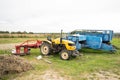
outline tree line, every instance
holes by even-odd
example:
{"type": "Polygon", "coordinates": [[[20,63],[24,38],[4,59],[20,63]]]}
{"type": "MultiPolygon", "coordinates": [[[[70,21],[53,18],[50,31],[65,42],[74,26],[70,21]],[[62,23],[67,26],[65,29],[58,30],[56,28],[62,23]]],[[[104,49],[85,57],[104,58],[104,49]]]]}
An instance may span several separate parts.
{"type": "Polygon", "coordinates": [[[45,38],[49,36],[53,37],[54,38],[61,36],[60,35],[60,33],[37,33],[22,31],[24,32],[19,31],[15,32],[4,31],[0,31],[0,38],[45,38]]]}
{"type": "MultiPolygon", "coordinates": [[[[41,35],[45,37],[45,36],[53,36],[53,37],[59,36],[60,33],[34,33],[34,32],[26,32],[26,31],[16,31],[16,32],[9,32],[9,31],[0,31],[0,33],[1,35],[0,35],[0,39],[2,36],[3,38],[6,37],[6,38],[8,37],[9,38],[9,37],[38,37],[38,35],[35,34],[39,34],[39,37],[41,35]],[[14,35],[8,35],[8,34],[18,34],[17,36],[14,35]],[[27,34],[33,34],[33,36],[29,36],[27,34]],[[2,35],[3,34],[3,35],[2,35]],[[19,34],[20,34],[20,35],[19,34]],[[25,35],[26,34],[26,35],[25,35]]],[[[114,33],[114,37],[120,38],[120,33],[114,33]]]]}
{"type": "Polygon", "coordinates": [[[120,33],[114,33],[114,37],[120,38],[120,33]]]}
{"type": "Polygon", "coordinates": [[[9,34],[7,33],[14,34],[35,34],[33,32],[29,32],[23,31],[24,32],[20,31],[15,32],[13,31],[14,32],[4,31],[0,31],[1,34],[9,34]]]}

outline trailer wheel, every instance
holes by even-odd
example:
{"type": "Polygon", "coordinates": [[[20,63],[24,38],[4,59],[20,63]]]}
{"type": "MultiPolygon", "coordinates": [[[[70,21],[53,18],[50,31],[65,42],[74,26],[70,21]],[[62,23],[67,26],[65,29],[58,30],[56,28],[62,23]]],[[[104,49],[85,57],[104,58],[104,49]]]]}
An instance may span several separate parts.
{"type": "Polygon", "coordinates": [[[45,56],[50,54],[51,50],[51,47],[49,43],[44,42],[41,46],[40,48],[42,55],[46,55],[45,56]]]}
{"type": "Polygon", "coordinates": [[[71,55],[70,55],[68,50],[62,50],[60,53],[60,58],[64,60],[69,60],[71,55]]]}

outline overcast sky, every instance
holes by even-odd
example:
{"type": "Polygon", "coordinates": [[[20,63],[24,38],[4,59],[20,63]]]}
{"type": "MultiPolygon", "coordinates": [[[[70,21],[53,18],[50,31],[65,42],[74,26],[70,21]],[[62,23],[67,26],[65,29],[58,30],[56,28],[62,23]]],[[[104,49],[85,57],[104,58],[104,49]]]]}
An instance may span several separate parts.
{"type": "Polygon", "coordinates": [[[114,30],[114,32],[120,32],[120,0],[0,0],[0,32],[1,30],[8,31],[15,31],[40,32],[60,32],[60,31],[62,28],[64,32],[69,32],[76,29],[105,29],[114,30]]]}

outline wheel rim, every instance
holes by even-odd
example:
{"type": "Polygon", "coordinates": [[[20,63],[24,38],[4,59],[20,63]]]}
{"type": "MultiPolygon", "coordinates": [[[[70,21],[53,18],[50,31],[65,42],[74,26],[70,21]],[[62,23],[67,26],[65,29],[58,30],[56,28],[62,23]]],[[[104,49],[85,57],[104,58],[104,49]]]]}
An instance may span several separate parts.
{"type": "Polygon", "coordinates": [[[69,57],[68,53],[67,52],[63,52],[61,55],[62,58],[64,59],[68,59],[69,57]]]}
{"type": "Polygon", "coordinates": [[[49,51],[49,50],[48,46],[44,45],[43,45],[41,49],[42,53],[45,55],[47,55],[49,51]]]}

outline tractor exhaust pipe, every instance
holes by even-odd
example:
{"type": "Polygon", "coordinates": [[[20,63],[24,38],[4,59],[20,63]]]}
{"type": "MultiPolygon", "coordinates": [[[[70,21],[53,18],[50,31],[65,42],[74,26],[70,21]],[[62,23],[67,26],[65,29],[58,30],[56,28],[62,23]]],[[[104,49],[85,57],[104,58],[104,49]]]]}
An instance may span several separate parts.
{"type": "Polygon", "coordinates": [[[62,44],[62,31],[64,30],[61,30],[60,40],[60,44],[62,44]]]}

